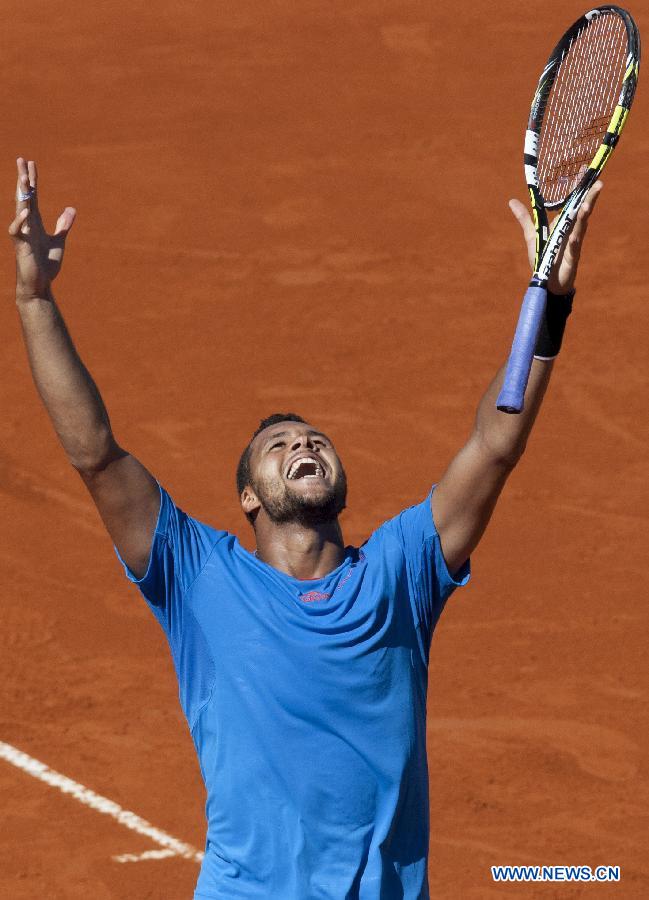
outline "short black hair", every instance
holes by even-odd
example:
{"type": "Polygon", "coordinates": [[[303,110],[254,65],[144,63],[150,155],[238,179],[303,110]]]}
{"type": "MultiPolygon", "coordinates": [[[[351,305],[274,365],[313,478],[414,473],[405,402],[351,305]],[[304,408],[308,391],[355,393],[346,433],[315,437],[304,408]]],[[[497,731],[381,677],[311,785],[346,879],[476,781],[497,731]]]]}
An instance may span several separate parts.
{"type": "Polygon", "coordinates": [[[266,428],[284,421],[288,421],[307,424],[305,419],[294,413],[275,413],[261,420],[258,427],[252,435],[248,444],[242,453],[237,467],[236,476],[236,485],[239,498],[245,487],[250,483],[251,477],[250,466],[251,446],[254,439],[258,434],[266,428]]]}

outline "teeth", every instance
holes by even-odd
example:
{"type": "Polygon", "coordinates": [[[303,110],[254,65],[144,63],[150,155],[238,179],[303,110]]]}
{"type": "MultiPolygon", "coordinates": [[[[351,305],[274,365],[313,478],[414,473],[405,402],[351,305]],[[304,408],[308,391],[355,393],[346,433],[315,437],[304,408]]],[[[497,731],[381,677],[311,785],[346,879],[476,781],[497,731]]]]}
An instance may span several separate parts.
{"type": "Polygon", "coordinates": [[[316,471],[314,475],[308,475],[302,477],[324,477],[324,471],[319,461],[312,457],[304,457],[295,461],[290,468],[287,477],[290,479],[294,479],[298,470],[300,465],[304,463],[311,463],[316,467],[316,471]]]}

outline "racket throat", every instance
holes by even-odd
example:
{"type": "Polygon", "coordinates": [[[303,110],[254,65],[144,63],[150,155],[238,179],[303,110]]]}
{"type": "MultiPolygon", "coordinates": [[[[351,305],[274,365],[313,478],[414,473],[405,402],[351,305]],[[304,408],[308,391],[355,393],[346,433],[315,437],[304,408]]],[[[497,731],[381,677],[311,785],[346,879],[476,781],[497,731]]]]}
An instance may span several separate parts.
{"type": "MultiPolygon", "coordinates": [[[[540,261],[533,275],[530,286],[544,286],[549,279],[563,244],[573,228],[584,191],[579,197],[571,198],[571,202],[558,219],[556,225],[551,231],[549,236],[544,243],[544,247],[540,261]]],[[[548,231],[546,226],[542,231],[548,231]]]]}

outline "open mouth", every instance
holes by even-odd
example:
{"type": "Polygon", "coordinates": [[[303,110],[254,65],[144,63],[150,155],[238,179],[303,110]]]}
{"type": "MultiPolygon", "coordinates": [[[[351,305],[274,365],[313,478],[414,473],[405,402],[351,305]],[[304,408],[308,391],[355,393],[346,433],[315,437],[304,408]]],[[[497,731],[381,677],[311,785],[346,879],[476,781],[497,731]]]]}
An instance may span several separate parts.
{"type": "Polygon", "coordinates": [[[290,467],[286,477],[290,480],[307,479],[313,479],[324,478],[325,475],[323,466],[318,460],[312,457],[304,457],[295,461],[290,467]]]}

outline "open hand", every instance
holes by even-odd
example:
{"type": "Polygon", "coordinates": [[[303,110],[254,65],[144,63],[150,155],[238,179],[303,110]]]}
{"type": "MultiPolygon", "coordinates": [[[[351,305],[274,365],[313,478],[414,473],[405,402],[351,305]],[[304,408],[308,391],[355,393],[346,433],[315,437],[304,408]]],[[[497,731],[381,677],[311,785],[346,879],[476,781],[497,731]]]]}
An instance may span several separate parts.
{"type": "MultiPolygon", "coordinates": [[[[589,219],[603,186],[602,182],[598,180],[591,187],[579,210],[576,220],[568,237],[564,240],[554,265],[547,289],[552,293],[562,295],[569,293],[574,287],[583,240],[586,233],[589,219]]],[[[509,202],[510,209],[521,226],[527,247],[530,266],[534,267],[535,253],[536,231],[530,214],[526,206],[518,200],[512,198],[509,202]]]]}
{"type": "Polygon", "coordinates": [[[29,299],[46,296],[50,285],[59,272],[62,262],[66,239],[76,215],[76,209],[67,206],[59,217],[53,235],[48,234],[45,230],[38,207],[37,191],[37,169],[34,161],[27,161],[19,156],[17,163],[16,215],[8,230],[14,242],[16,254],[17,280],[16,290],[18,299],[29,299]],[[28,199],[21,200],[20,196],[30,195],[28,199]]]}

